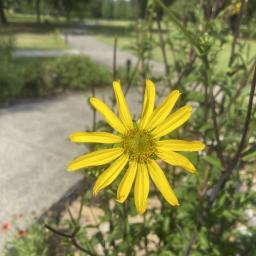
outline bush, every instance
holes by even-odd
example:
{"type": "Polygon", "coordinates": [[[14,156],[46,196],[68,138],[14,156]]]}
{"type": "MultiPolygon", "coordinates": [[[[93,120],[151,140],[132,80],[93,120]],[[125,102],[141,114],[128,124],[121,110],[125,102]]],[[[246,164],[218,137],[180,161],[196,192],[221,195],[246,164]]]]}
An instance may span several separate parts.
{"type": "Polygon", "coordinates": [[[17,236],[13,240],[6,244],[5,249],[3,256],[26,256],[24,255],[36,256],[38,255],[45,256],[49,255],[48,250],[49,252],[49,247],[48,243],[49,239],[49,235],[48,233],[43,226],[37,223],[35,223],[27,230],[18,230],[17,232],[17,236]]]}
{"type": "Polygon", "coordinates": [[[44,64],[40,72],[39,77],[46,89],[53,90],[63,90],[67,89],[80,90],[91,88],[92,87],[108,85],[111,81],[111,73],[104,68],[100,67],[88,58],[84,56],[64,56],[44,64]]]}
{"type": "Polygon", "coordinates": [[[0,102],[7,102],[22,98],[27,98],[53,95],[68,90],[85,90],[93,87],[106,85],[111,83],[111,73],[105,68],[98,65],[85,56],[65,56],[54,59],[19,58],[14,61],[11,53],[13,49],[11,42],[7,43],[8,42],[0,43],[0,53],[3,57],[0,61],[0,102]]]}
{"type": "Polygon", "coordinates": [[[0,62],[0,100],[9,99],[18,95],[22,86],[22,79],[20,79],[20,73],[17,69],[14,63],[12,53],[15,46],[15,39],[12,37],[7,37],[9,38],[4,38],[0,39],[0,57],[1,55],[0,62]]]}

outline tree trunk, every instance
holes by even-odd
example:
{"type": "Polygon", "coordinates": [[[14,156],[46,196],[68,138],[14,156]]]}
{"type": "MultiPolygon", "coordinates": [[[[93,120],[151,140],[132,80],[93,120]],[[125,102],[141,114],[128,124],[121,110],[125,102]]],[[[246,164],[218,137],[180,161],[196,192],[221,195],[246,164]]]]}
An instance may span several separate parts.
{"type": "Polygon", "coordinates": [[[37,23],[41,23],[41,8],[39,7],[41,7],[40,3],[41,5],[41,0],[36,0],[36,6],[35,4],[37,19],[37,23]]]}
{"type": "Polygon", "coordinates": [[[0,24],[2,24],[6,25],[7,23],[7,19],[5,15],[4,8],[4,0],[0,0],[0,24]]]}

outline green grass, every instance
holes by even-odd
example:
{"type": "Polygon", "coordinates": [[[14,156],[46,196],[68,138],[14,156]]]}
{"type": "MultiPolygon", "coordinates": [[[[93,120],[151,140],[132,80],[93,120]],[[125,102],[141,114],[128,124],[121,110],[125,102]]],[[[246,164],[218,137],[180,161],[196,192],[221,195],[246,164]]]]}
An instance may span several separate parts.
{"type": "MultiPolygon", "coordinates": [[[[48,50],[63,50],[68,48],[64,40],[61,36],[59,32],[58,32],[52,31],[54,32],[41,34],[37,33],[15,33],[12,35],[14,38],[15,44],[15,48],[18,49],[27,49],[48,50]]],[[[2,35],[2,38],[10,36],[8,35],[2,35]]]]}
{"type": "MultiPolygon", "coordinates": [[[[106,44],[113,45],[114,41],[114,36],[118,36],[118,48],[124,50],[131,51],[130,46],[135,45],[136,37],[135,33],[132,28],[130,22],[114,23],[114,24],[110,22],[109,25],[105,20],[103,24],[98,24],[89,26],[90,31],[100,40],[106,44]]],[[[226,67],[228,62],[231,49],[231,40],[223,46],[218,55],[217,63],[218,69],[222,69],[226,67]]],[[[256,41],[250,40],[241,40],[241,42],[247,45],[240,50],[239,54],[245,58],[251,58],[256,56],[256,41]],[[249,53],[247,52],[248,46],[250,50],[249,53]]],[[[155,47],[152,53],[152,59],[153,59],[159,62],[163,62],[162,52],[160,47],[155,47]]],[[[173,56],[170,50],[167,47],[167,55],[169,64],[173,64],[173,56]]],[[[159,37],[156,31],[153,35],[153,39],[155,42],[159,42],[159,37]]],[[[174,36],[173,42],[175,46],[175,37],[179,31],[171,29],[174,36]]]]}
{"type": "Polygon", "coordinates": [[[37,24],[36,21],[35,15],[21,14],[8,14],[8,26],[0,26],[0,37],[5,38],[3,37],[12,36],[15,38],[16,46],[19,49],[43,49],[41,50],[57,49],[61,50],[67,48],[63,39],[60,32],[61,29],[71,26],[72,24],[67,25],[62,21],[57,22],[51,18],[47,16],[42,16],[42,21],[47,20],[51,22],[47,23],[37,24]]]}
{"type": "MultiPolygon", "coordinates": [[[[34,14],[30,14],[16,13],[8,12],[7,15],[8,22],[15,23],[36,23],[37,19],[36,15],[34,14]]],[[[56,18],[48,15],[41,15],[41,19],[42,23],[49,22],[57,23],[56,22],[62,23],[64,22],[65,24],[65,19],[62,17],[60,17],[56,20],[56,18]]]]}
{"type": "Polygon", "coordinates": [[[63,50],[61,49],[66,49],[67,47],[63,39],[58,32],[51,32],[53,33],[45,34],[28,34],[30,33],[19,34],[15,36],[16,42],[16,46],[17,48],[28,49],[43,49],[47,50],[52,49],[58,49],[63,50]]]}

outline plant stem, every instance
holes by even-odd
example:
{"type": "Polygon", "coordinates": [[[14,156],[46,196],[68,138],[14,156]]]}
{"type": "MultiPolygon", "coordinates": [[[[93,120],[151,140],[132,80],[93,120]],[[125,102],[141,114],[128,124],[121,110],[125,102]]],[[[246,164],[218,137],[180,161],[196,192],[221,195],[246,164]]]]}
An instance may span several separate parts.
{"type": "MultiPolygon", "coordinates": [[[[213,84],[212,86],[210,75],[209,76],[210,68],[209,63],[207,55],[205,55],[202,57],[202,61],[204,65],[205,83],[205,87],[210,89],[210,101],[211,107],[212,121],[215,137],[215,138],[217,142],[217,154],[223,166],[224,166],[225,162],[224,162],[222,145],[221,144],[219,133],[219,129],[217,121],[217,117],[216,108],[213,90],[213,84]]],[[[208,93],[204,96],[206,97],[208,93]]]]}
{"type": "Polygon", "coordinates": [[[189,31],[187,29],[179,20],[171,9],[170,9],[160,0],[155,0],[155,1],[164,11],[170,19],[182,32],[184,34],[186,39],[200,52],[202,52],[202,50],[198,42],[197,37],[196,37],[189,31]]]}
{"type": "Polygon", "coordinates": [[[159,35],[160,46],[162,53],[165,69],[165,73],[167,78],[168,85],[171,89],[172,87],[172,83],[170,79],[170,69],[167,58],[166,49],[164,40],[161,26],[161,22],[159,18],[157,18],[158,31],[159,35]]]}
{"type": "Polygon", "coordinates": [[[117,61],[116,63],[117,57],[117,43],[118,39],[116,35],[114,38],[114,42],[113,55],[113,80],[116,80],[117,78],[117,64],[116,66],[117,61]]]}

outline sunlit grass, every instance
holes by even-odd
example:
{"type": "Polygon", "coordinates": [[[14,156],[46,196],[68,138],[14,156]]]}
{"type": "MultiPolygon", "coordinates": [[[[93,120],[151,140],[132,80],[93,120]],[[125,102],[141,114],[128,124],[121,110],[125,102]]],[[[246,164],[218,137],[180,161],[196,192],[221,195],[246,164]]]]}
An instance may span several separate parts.
{"type": "MultiPolygon", "coordinates": [[[[126,33],[118,35],[118,48],[121,49],[126,50],[131,52],[130,46],[134,45],[136,40],[135,33],[129,31],[126,33]]],[[[217,57],[217,68],[221,70],[226,67],[228,63],[231,50],[231,46],[232,42],[230,41],[221,48],[219,53],[217,57]]],[[[256,56],[256,42],[252,40],[241,40],[241,43],[245,45],[242,48],[242,50],[238,51],[241,57],[245,59],[250,59],[256,56]]],[[[98,29],[95,33],[92,27],[92,32],[94,32],[98,39],[112,46],[114,42],[114,35],[110,30],[106,30],[108,31],[103,33],[98,29]]],[[[162,51],[160,47],[154,47],[152,54],[152,59],[159,62],[163,62],[163,58],[162,51]]],[[[169,64],[173,64],[173,56],[170,49],[169,50],[167,46],[167,55],[169,64]]],[[[154,33],[153,38],[155,42],[159,41],[158,35],[154,33]]]]}
{"type": "Polygon", "coordinates": [[[56,33],[52,32],[54,33],[44,34],[28,34],[30,33],[19,34],[15,36],[16,40],[16,46],[17,48],[28,49],[47,49],[45,50],[54,49],[66,49],[67,47],[64,41],[64,40],[59,33],[56,33]]]}

